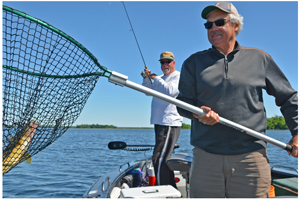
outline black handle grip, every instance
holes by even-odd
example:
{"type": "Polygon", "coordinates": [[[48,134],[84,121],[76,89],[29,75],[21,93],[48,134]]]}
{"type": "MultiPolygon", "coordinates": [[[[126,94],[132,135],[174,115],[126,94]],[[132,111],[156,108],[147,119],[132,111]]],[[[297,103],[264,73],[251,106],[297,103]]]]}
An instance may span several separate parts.
{"type": "Polygon", "coordinates": [[[290,152],[294,151],[293,150],[293,147],[292,146],[287,144],[285,148],[285,150],[289,151],[290,152]]]}
{"type": "Polygon", "coordinates": [[[124,142],[120,141],[117,141],[113,142],[109,142],[108,147],[109,149],[113,150],[122,149],[126,148],[127,144],[124,142]]]}

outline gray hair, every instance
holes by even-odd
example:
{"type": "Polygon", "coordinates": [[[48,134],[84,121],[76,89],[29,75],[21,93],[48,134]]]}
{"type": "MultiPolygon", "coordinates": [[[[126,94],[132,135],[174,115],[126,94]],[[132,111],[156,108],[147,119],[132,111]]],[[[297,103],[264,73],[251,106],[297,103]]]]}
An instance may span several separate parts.
{"type": "Polygon", "coordinates": [[[243,21],[244,17],[240,15],[237,16],[232,14],[229,14],[230,20],[232,23],[235,23],[240,25],[238,31],[236,33],[236,38],[242,30],[243,28],[243,21]]]}

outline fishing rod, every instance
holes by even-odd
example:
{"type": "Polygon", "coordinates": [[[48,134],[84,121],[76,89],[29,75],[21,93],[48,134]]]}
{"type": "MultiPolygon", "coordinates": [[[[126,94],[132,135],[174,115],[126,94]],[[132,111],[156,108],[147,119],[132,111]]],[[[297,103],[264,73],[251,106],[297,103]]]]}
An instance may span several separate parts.
{"type": "MultiPolygon", "coordinates": [[[[122,1],[125,11],[127,15],[128,20],[130,24],[131,28],[132,31],[134,36],[139,50],[143,61],[145,66],[145,69],[148,69],[146,64],[141,50],[137,39],[132,25],[128,14],[127,10],[123,1],[122,1]]],[[[149,79],[152,85],[152,81],[150,76],[148,76],[149,79]]]]}

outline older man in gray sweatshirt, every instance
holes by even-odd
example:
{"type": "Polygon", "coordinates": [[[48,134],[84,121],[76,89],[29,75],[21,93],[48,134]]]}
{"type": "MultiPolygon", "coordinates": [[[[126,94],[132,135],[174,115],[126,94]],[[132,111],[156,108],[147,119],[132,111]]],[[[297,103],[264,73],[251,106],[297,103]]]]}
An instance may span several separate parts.
{"type": "Polygon", "coordinates": [[[298,100],[297,93],[291,86],[287,79],[271,57],[262,50],[240,46],[235,38],[240,33],[243,23],[243,18],[232,4],[227,2],[219,2],[215,5],[207,6],[202,12],[202,17],[207,20],[205,25],[212,48],[191,55],[183,64],[180,78],[178,99],[204,109],[206,115],[200,116],[179,108],[178,112],[183,116],[192,119],[191,144],[195,147],[190,175],[190,197],[210,197],[217,198],[232,197],[245,198],[262,197],[267,198],[270,188],[271,179],[270,168],[266,150],[267,144],[263,141],[218,123],[220,116],[261,133],[265,134],[267,126],[266,114],[263,102],[263,88],[270,95],[274,96],[277,106],[281,106],[281,111],[292,134],[292,138],[289,144],[293,146],[292,156],[298,157],[298,100]]]}

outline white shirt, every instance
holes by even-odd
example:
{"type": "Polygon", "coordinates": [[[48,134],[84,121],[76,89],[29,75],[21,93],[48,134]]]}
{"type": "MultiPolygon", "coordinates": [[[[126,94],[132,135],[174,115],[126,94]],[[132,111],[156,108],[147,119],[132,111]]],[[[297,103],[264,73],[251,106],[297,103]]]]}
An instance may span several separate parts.
{"type": "MultiPolygon", "coordinates": [[[[153,96],[151,107],[151,124],[154,124],[170,126],[181,126],[183,118],[178,114],[176,106],[174,105],[154,97],[153,96]]],[[[178,86],[180,76],[180,72],[179,71],[175,71],[168,75],[166,75],[156,76],[153,80],[153,84],[150,83],[150,81],[148,77],[144,79],[142,85],[152,89],[159,92],[170,96],[175,98],[177,97],[179,93],[178,86]]]]}

